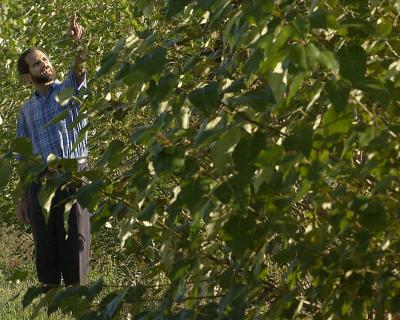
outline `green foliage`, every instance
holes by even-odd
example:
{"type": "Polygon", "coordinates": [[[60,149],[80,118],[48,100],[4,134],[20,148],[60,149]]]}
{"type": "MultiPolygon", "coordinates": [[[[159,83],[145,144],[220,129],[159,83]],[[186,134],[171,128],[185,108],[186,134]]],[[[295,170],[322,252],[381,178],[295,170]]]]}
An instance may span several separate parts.
{"type": "MultiPolygon", "coordinates": [[[[2,88],[0,147],[0,185],[10,203],[10,193],[16,188],[10,168],[14,153],[24,154],[19,189],[33,180],[40,167],[25,140],[14,139],[15,121],[19,106],[26,97],[14,71],[16,54],[29,45],[37,44],[49,49],[57,67],[71,56],[63,31],[66,17],[78,10],[87,33],[91,35],[89,70],[95,75],[81,107],[89,114],[91,170],[84,174],[91,181],[76,194],[77,200],[94,212],[93,222],[96,232],[111,221],[118,232],[122,253],[120,259],[135,257],[135,263],[142,266],[141,279],[149,279],[151,285],[124,279],[129,285],[112,291],[91,311],[84,308],[98,291],[91,286],[57,292],[41,301],[55,310],[71,311],[80,319],[111,319],[128,310],[136,319],[302,319],[362,319],[373,313],[382,319],[385,312],[399,313],[398,235],[400,229],[399,194],[399,63],[398,16],[400,8],[396,1],[220,0],[94,2],[86,0],[74,5],[59,1],[37,2],[6,1],[1,5],[2,41],[7,49],[1,53],[3,73],[10,76],[2,88]]],[[[83,175],[68,169],[63,175],[46,184],[42,202],[45,208],[57,183],[77,183],[83,175]]],[[[60,102],[71,98],[68,92],[59,96],[60,102]]]]}

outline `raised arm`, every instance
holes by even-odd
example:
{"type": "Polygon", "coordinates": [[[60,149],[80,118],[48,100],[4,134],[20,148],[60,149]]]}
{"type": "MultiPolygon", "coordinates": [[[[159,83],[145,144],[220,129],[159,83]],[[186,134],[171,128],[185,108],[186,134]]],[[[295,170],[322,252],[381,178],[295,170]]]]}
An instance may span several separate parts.
{"type": "Polygon", "coordinates": [[[86,68],[85,64],[87,58],[87,54],[86,49],[83,43],[82,44],[82,39],[84,31],[83,27],[77,23],[76,19],[76,15],[73,15],[70,20],[70,33],[75,45],[75,55],[74,59],[72,63],[72,69],[74,73],[78,88],[80,84],[81,84],[85,77],[86,68]]]}

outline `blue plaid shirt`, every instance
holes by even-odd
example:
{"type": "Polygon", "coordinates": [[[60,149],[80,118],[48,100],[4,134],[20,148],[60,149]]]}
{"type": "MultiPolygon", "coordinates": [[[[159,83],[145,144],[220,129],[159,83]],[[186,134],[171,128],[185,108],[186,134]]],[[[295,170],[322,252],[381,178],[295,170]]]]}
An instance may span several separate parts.
{"type": "Polygon", "coordinates": [[[73,146],[78,139],[79,133],[87,124],[87,119],[84,118],[71,128],[71,125],[78,116],[80,112],[80,105],[71,99],[66,106],[62,106],[56,102],[55,98],[57,94],[67,87],[71,87],[75,89],[74,96],[82,86],[86,87],[86,77],[78,88],[73,71],[71,69],[63,83],[57,80],[49,87],[49,89],[46,97],[36,91],[31,99],[25,102],[21,109],[17,127],[17,137],[28,137],[32,144],[34,153],[39,154],[44,162],[47,162],[47,158],[51,153],[60,158],[74,158],[87,157],[87,134],[74,150],[73,146]],[[66,109],[68,110],[67,117],[54,124],[49,124],[54,118],[66,109]]]}

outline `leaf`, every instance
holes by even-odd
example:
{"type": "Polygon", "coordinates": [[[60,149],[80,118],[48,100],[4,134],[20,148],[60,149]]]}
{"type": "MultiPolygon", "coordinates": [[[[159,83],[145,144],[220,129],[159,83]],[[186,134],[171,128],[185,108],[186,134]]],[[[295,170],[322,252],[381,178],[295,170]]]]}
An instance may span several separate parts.
{"type": "Polygon", "coordinates": [[[313,141],[313,129],[311,128],[300,128],[302,129],[298,129],[294,130],[294,133],[284,139],[284,148],[289,151],[291,150],[294,151],[298,151],[302,152],[307,158],[310,155],[312,147],[313,141]]]}
{"type": "Polygon", "coordinates": [[[228,182],[224,182],[214,191],[214,195],[216,196],[218,200],[225,204],[229,203],[230,200],[232,196],[232,192],[228,182]]]}
{"type": "Polygon", "coordinates": [[[275,104],[275,99],[271,89],[269,86],[260,86],[253,90],[248,92],[243,95],[228,101],[235,106],[242,105],[246,105],[251,107],[260,112],[264,112],[270,108],[275,104]]]}
{"type": "Polygon", "coordinates": [[[336,20],[334,16],[326,11],[322,9],[315,11],[309,16],[309,19],[311,28],[325,28],[329,27],[333,28],[336,24],[336,20]]]}
{"type": "Polygon", "coordinates": [[[81,206],[88,209],[91,211],[95,204],[98,199],[97,197],[97,193],[103,188],[103,181],[101,180],[95,180],[95,181],[83,186],[79,189],[75,195],[76,198],[81,206]]]}
{"type": "Polygon", "coordinates": [[[31,304],[33,300],[43,293],[43,291],[41,287],[30,287],[26,292],[22,300],[22,305],[24,309],[31,304]]]}
{"type": "Polygon", "coordinates": [[[280,61],[276,66],[274,70],[270,73],[269,78],[269,86],[270,86],[277,104],[279,106],[282,104],[286,96],[287,77],[288,73],[287,69],[283,69],[283,65],[280,61]]]}
{"type": "Polygon", "coordinates": [[[33,154],[32,151],[32,145],[30,141],[27,137],[22,137],[20,138],[15,138],[13,142],[12,148],[13,152],[14,152],[22,156],[30,156],[33,154]]]}
{"type": "Polygon", "coordinates": [[[223,238],[227,243],[227,244],[232,250],[236,258],[238,259],[242,258],[246,250],[253,244],[256,233],[255,231],[256,229],[255,219],[248,216],[244,216],[235,214],[230,217],[227,223],[224,224],[223,229],[223,238]]]}
{"type": "Polygon", "coordinates": [[[257,74],[258,71],[261,63],[265,58],[265,53],[263,52],[265,51],[260,48],[256,48],[246,62],[244,68],[244,72],[248,75],[250,76],[252,74],[257,74]]]}
{"type": "Polygon", "coordinates": [[[134,129],[131,136],[130,140],[135,143],[138,143],[146,145],[152,143],[156,136],[158,132],[158,130],[152,126],[139,126],[134,129]]]}
{"type": "Polygon", "coordinates": [[[168,3],[167,8],[166,19],[169,20],[176,15],[182,11],[191,1],[192,0],[169,0],[168,3]]]}
{"type": "Polygon", "coordinates": [[[367,55],[364,49],[359,45],[355,44],[351,44],[341,48],[338,54],[340,65],[340,74],[345,78],[352,82],[356,82],[362,80],[365,76],[367,65],[367,55]]]}
{"type": "Polygon", "coordinates": [[[228,181],[228,185],[230,186],[233,197],[233,198],[237,201],[232,205],[237,207],[242,211],[246,211],[250,202],[250,183],[249,185],[250,180],[246,181],[242,177],[238,176],[235,176],[229,180],[228,181]]]}
{"type": "Polygon", "coordinates": [[[0,191],[4,191],[3,190],[6,186],[10,178],[12,172],[12,168],[10,160],[6,159],[1,159],[0,162],[0,191]]]}
{"type": "Polygon", "coordinates": [[[201,178],[202,179],[196,179],[187,181],[187,180],[183,181],[181,185],[181,191],[178,197],[182,202],[186,204],[186,205],[192,213],[194,213],[201,208],[205,201],[205,197],[209,187],[209,185],[205,179],[201,178]]]}
{"type": "Polygon", "coordinates": [[[11,274],[7,277],[7,281],[14,282],[18,283],[18,282],[27,280],[30,274],[29,271],[25,270],[13,270],[11,274]]]}
{"type": "Polygon", "coordinates": [[[117,60],[118,55],[114,52],[112,52],[106,57],[102,60],[100,69],[96,72],[95,78],[99,78],[104,75],[110,72],[110,71],[115,64],[117,60]]]}
{"type": "Polygon", "coordinates": [[[157,207],[157,205],[155,201],[151,201],[144,209],[140,211],[138,215],[138,219],[141,221],[152,221],[152,218],[157,207]]]}
{"type": "Polygon", "coordinates": [[[233,127],[224,133],[219,139],[212,150],[213,160],[219,171],[223,172],[227,166],[228,162],[228,158],[240,140],[241,136],[241,129],[237,127],[233,127]]]}
{"type": "Polygon", "coordinates": [[[165,48],[157,47],[152,50],[144,56],[137,59],[134,64],[130,66],[126,76],[122,78],[127,85],[131,85],[137,82],[144,82],[149,80],[153,77],[160,74],[163,70],[166,63],[166,56],[167,52],[165,48]]]}
{"type": "Polygon", "coordinates": [[[331,81],[327,83],[326,87],[330,101],[333,103],[336,112],[341,112],[345,110],[347,105],[350,91],[350,88],[342,81],[331,81]]]}
{"type": "Polygon", "coordinates": [[[69,180],[71,175],[68,171],[63,173],[56,174],[52,176],[48,175],[46,180],[42,182],[40,190],[38,196],[39,202],[43,210],[43,214],[45,218],[46,223],[47,223],[49,216],[52,203],[54,206],[53,200],[56,194],[58,188],[64,183],[69,180]]]}
{"type": "MultiPolygon", "coordinates": [[[[64,89],[56,95],[55,100],[62,106],[63,106],[67,105],[71,98],[73,97],[75,90],[73,87],[67,87],[64,89]]],[[[53,122],[57,120],[52,119],[50,123],[48,124],[53,124],[58,122],[66,117],[66,112],[64,118],[60,118],[57,122],[53,122]]],[[[59,115],[55,117],[58,118],[59,115]]]]}
{"type": "Polygon", "coordinates": [[[336,112],[334,108],[329,108],[327,112],[325,114],[323,118],[323,127],[324,133],[328,135],[339,134],[343,134],[347,133],[352,126],[352,118],[350,115],[343,112],[339,113],[336,112]]]}
{"type": "Polygon", "coordinates": [[[265,135],[258,131],[248,137],[242,138],[234,150],[232,154],[236,170],[237,170],[239,175],[244,181],[248,181],[253,176],[256,169],[255,162],[256,157],[258,156],[262,149],[266,149],[267,145],[267,140],[265,135]]]}
{"type": "Polygon", "coordinates": [[[297,74],[296,75],[292,80],[289,87],[287,98],[286,97],[288,105],[301,87],[306,76],[306,73],[302,72],[301,72],[297,74]]]}
{"type": "Polygon", "coordinates": [[[87,291],[88,295],[88,299],[93,300],[96,296],[98,294],[103,290],[104,286],[104,282],[103,278],[100,278],[89,286],[87,291]]]}
{"type": "Polygon", "coordinates": [[[129,288],[128,292],[126,293],[125,300],[126,302],[131,303],[140,302],[140,301],[146,292],[147,291],[145,286],[139,284],[139,285],[129,288]]]}
{"type": "Polygon", "coordinates": [[[162,101],[167,98],[170,93],[176,86],[176,84],[177,80],[175,76],[171,74],[167,74],[167,75],[162,77],[159,81],[157,85],[155,81],[151,81],[150,84],[148,91],[147,91],[151,100],[157,103],[161,102],[162,101]]]}
{"type": "Polygon", "coordinates": [[[206,115],[210,115],[215,112],[219,105],[221,98],[220,94],[218,92],[218,83],[212,83],[200,88],[196,89],[191,92],[189,96],[189,99],[194,106],[206,115]]]}
{"type": "Polygon", "coordinates": [[[128,292],[129,288],[126,288],[120,293],[111,301],[108,303],[102,315],[101,319],[104,320],[109,320],[113,319],[113,318],[122,305],[123,299],[124,301],[125,296],[128,292]]]}
{"type": "Polygon", "coordinates": [[[109,143],[109,144],[98,163],[103,166],[107,163],[110,167],[111,168],[117,168],[120,163],[121,159],[123,156],[123,150],[125,146],[125,145],[122,141],[118,140],[114,140],[109,143]]]}
{"type": "Polygon", "coordinates": [[[68,117],[69,113],[68,109],[65,109],[56,116],[51,120],[47,123],[45,124],[45,128],[46,128],[52,125],[57,124],[62,120],[66,119],[68,117]]]}
{"type": "Polygon", "coordinates": [[[309,67],[308,64],[307,60],[306,49],[301,45],[292,45],[289,50],[289,56],[290,60],[304,71],[307,71],[309,67]]]}
{"type": "Polygon", "coordinates": [[[336,72],[337,72],[339,68],[338,63],[334,54],[334,53],[328,50],[321,50],[320,53],[319,58],[319,62],[329,70],[336,72]]]}
{"type": "Polygon", "coordinates": [[[283,150],[282,146],[278,145],[269,145],[265,150],[261,150],[261,151],[257,157],[256,156],[255,162],[261,166],[262,166],[266,165],[267,167],[271,166],[275,166],[283,157],[283,150]]]}

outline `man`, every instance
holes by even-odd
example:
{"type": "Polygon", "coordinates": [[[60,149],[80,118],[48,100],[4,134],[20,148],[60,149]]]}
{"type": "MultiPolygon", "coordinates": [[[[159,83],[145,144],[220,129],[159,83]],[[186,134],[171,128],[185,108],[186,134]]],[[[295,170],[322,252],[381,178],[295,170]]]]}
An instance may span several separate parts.
{"type": "MultiPolygon", "coordinates": [[[[86,125],[86,118],[72,125],[79,115],[80,107],[75,101],[70,100],[67,105],[61,106],[56,100],[56,96],[68,87],[73,88],[76,94],[81,87],[86,86],[86,79],[85,62],[86,54],[82,49],[77,47],[76,54],[71,69],[63,82],[56,80],[56,73],[45,52],[37,48],[31,48],[22,53],[18,61],[18,70],[23,80],[34,87],[35,92],[32,98],[23,104],[17,126],[17,137],[28,137],[31,141],[34,153],[39,154],[43,162],[47,162],[48,156],[52,154],[60,158],[77,159],[78,171],[84,170],[87,166],[87,143],[86,138],[75,147],[78,141],[79,133],[86,125]],[[54,124],[51,120],[67,109],[67,117],[54,124]]],[[[88,270],[90,239],[89,213],[77,203],[69,209],[68,230],[64,229],[64,210],[65,200],[71,197],[76,190],[70,187],[58,188],[52,201],[48,218],[45,218],[38,199],[41,179],[50,174],[48,169],[38,177],[38,182],[31,184],[26,193],[22,196],[21,203],[17,211],[18,217],[25,223],[31,223],[35,246],[35,259],[38,278],[43,285],[46,293],[50,288],[61,285],[61,276],[66,285],[75,285],[84,282],[88,270]]],[[[83,29],[76,21],[76,17],[72,16],[70,24],[70,32],[75,44],[79,45],[83,34],[83,29]]]]}

